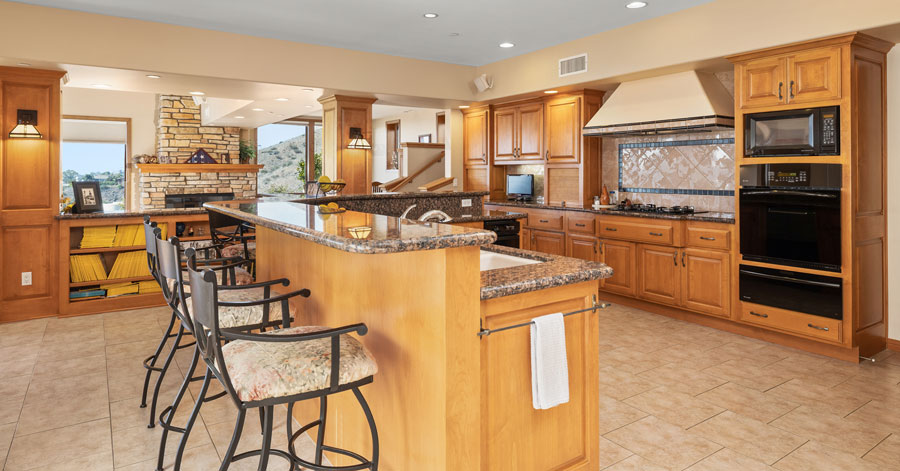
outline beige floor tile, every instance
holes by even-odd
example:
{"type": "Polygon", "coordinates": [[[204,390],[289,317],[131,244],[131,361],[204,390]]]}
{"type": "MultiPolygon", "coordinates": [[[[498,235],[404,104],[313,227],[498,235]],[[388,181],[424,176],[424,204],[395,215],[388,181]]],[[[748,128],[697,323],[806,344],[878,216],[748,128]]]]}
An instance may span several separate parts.
{"type": "Polygon", "coordinates": [[[842,416],[847,415],[867,403],[869,399],[849,394],[843,391],[810,383],[802,379],[793,379],[769,390],[764,394],[800,403],[808,407],[821,410],[842,416]]]}
{"type": "Polygon", "coordinates": [[[606,434],[605,437],[630,451],[655,464],[670,469],[681,470],[697,462],[722,448],[720,445],[685,431],[679,427],[663,421],[653,416],[649,416],[636,422],[606,434]]]}
{"type": "Polygon", "coordinates": [[[889,431],[875,423],[864,424],[844,419],[839,416],[812,409],[802,406],[771,422],[771,425],[799,436],[814,440],[823,445],[858,456],[862,456],[889,435],[889,431]]]}
{"type": "Polygon", "coordinates": [[[811,440],[775,464],[775,468],[782,471],[886,471],[882,467],[866,461],[851,454],[828,447],[811,440]]]}
{"type": "Polygon", "coordinates": [[[0,425],[17,422],[24,402],[24,395],[22,396],[16,397],[9,400],[4,399],[0,399],[0,425]]]}
{"type": "Polygon", "coordinates": [[[64,378],[43,380],[33,380],[29,386],[25,401],[25,405],[36,403],[43,403],[75,397],[100,396],[107,397],[107,376],[105,372],[64,378]]]}
{"type": "Polygon", "coordinates": [[[653,463],[637,455],[632,455],[632,456],[609,467],[604,469],[604,471],[667,471],[670,469],[653,463]]]}
{"type": "Polygon", "coordinates": [[[632,406],[667,422],[684,428],[688,428],[697,424],[724,411],[725,409],[687,394],[675,391],[666,387],[662,387],[628,398],[624,402],[632,406]]]}
{"type": "Polygon", "coordinates": [[[789,412],[799,406],[799,404],[781,399],[776,397],[768,396],[761,392],[732,383],[727,383],[714,389],[698,395],[698,398],[727,409],[731,411],[762,422],[767,423],[789,412]]]}
{"type": "Polygon", "coordinates": [[[29,384],[31,380],[31,375],[22,376],[7,378],[0,380],[0,397],[10,400],[24,399],[29,384]]]}
{"type": "Polygon", "coordinates": [[[105,347],[105,352],[107,360],[111,362],[118,362],[124,360],[131,360],[135,359],[140,361],[152,355],[155,351],[161,338],[161,333],[158,338],[124,343],[120,343],[113,345],[109,345],[105,347]]]}
{"type": "MultiPolygon", "coordinates": [[[[213,445],[209,444],[185,450],[181,465],[181,471],[213,471],[219,468],[221,461],[213,445]]],[[[153,459],[117,468],[116,471],[150,471],[156,469],[157,461],[155,457],[153,459]]],[[[175,454],[171,453],[164,456],[163,469],[167,471],[174,469],[175,454]]]]}
{"type": "Polygon", "coordinates": [[[30,376],[33,372],[36,361],[35,357],[24,359],[9,359],[11,360],[0,361],[0,380],[5,381],[10,378],[25,376],[30,376]]]}
{"type": "Polygon", "coordinates": [[[641,373],[637,376],[665,386],[673,390],[694,396],[710,390],[727,382],[726,380],[677,364],[667,364],[641,373]]]}
{"type": "Polygon", "coordinates": [[[0,466],[5,462],[15,432],[16,424],[7,424],[5,425],[0,425],[0,466]]]}
{"type": "Polygon", "coordinates": [[[892,434],[862,457],[864,460],[882,467],[881,469],[895,471],[900,469],[900,435],[892,434]]]}
{"type": "Polygon", "coordinates": [[[105,353],[105,343],[102,334],[95,337],[84,338],[74,342],[43,342],[37,361],[54,361],[62,359],[69,359],[81,357],[98,355],[105,353]]]}
{"type": "Polygon", "coordinates": [[[625,403],[601,394],[600,397],[600,414],[599,427],[601,435],[644,418],[649,414],[625,403]]]}
{"type": "Polygon", "coordinates": [[[0,359],[12,359],[21,360],[36,359],[40,351],[40,343],[38,342],[21,345],[15,345],[4,347],[0,347],[0,359]]]}
{"type": "MultiPolygon", "coordinates": [[[[113,431],[112,435],[114,459],[114,464],[118,468],[146,461],[155,460],[158,454],[162,429],[158,426],[152,429],[143,424],[131,428],[113,431]]],[[[192,430],[186,449],[191,449],[206,445],[211,445],[210,437],[202,420],[198,419],[192,430]]],[[[167,440],[166,453],[171,454],[176,452],[182,434],[170,433],[167,440]]]]}
{"type": "Polygon", "coordinates": [[[727,448],[721,450],[690,467],[685,471],[775,471],[773,468],[761,462],[747,457],[727,448]]]}
{"type": "Polygon", "coordinates": [[[691,432],[715,442],[752,459],[771,465],[803,444],[808,440],[755,420],[741,416],[730,411],[726,411],[690,429],[691,432]]]}
{"type": "MultiPolygon", "coordinates": [[[[261,437],[259,415],[256,410],[249,410],[246,415],[242,434],[237,449],[237,453],[261,448],[261,437]]],[[[232,437],[235,423],[231,421],[207,426],[210,436],[220,455],[224,455],[232,437]]],[[[272,442],[272,447],[284,449],[287,445],[286,428],[286,408],[275,408],[273,416],[274,420],[272,442]]],[[[295,422],[293,431],[298,429],[295,422]]]]}
{"type": "Polygon", "coordinates": [[[745,387],[762,391],[766,391],[793,378],[781,372],[774,372],[763,366],[750,365],[742,360],[731,360],[709,368],[704,369],[703,372],[729,381],[745,387]]]}
{"type": "Polygon", "coordinates": [[[51,380],[96,373],[105,373],[106,369],[106,358],[104,354],[82,357],[52,361],[37,362],[34,368],[33,375],[33,381],[51,380]]]}
{"type": "Polygon", "coordinates": [[[895,434],[900,434],[900,401],[889,401],[875,399],[869,402],[845,417],[846,420],[859,422],[863,424],[868,423],[875,423],[882,427],[888,429],[895,434]]]}
{"type": "Polygon", "coordinates": [[[109,419],[103,419],[95,421],[70,426],[39,433],[17,437],[13,440],[6,463],[5,471],[27,470],[51,465],[107,452],[111,449],[109,419]]]}
{"type": "Polygon", "coordinates": [[[97,420],[109,417],[109,402],[104,390],[101,394],[80,394],[67,397],[55,397],[46,401],[26,401],[21,411],[16,435],[21,436],[51,430],[58,428],[97,420]]]}
{"type": "Polygon", "coordinates": [[[621,461],[633,455],[633,453],[611,441],[600,436],[599,455],[599,459],[598,463],[600,469],[605,468],[621,461]]]}
{"type": "Polygon", "coordinates": [[[867,374],[857,374],[846,381],[833,387],[836,392],[866,399],[874,399],[900,401],[900,387],[892,379],[884,378],[872,377],[867,374]]]}
{"type": "Polygon", "coordinates": [[[614,398],[620,400],[642,393],[660,386],[660,385],[612,367],[600,368],[600,393],[614,398]]]}
{"type": "Polygon", "coordinates": [[[114,471],[112,451],[108,451],[99,454],[82,457],[71,460],[66,460],[49,465],[36,468],[30,471],[114,471]]]}
{"type": "Polygon", "coordinates": [[[630,347],[623,347],[601,353],[599,358],[601,366],[606,365],[628,373],[635,374],[664,365],[665,361],[655,358],[644,352],[637,351],[630,347]]]}

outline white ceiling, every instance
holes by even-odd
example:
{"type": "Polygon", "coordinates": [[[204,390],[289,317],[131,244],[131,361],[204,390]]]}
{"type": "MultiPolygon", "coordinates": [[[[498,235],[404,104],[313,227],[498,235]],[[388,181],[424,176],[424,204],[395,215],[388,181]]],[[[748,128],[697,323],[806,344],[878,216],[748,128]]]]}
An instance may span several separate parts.
{"type": "Polygon", "coordinates": [[[631,0],[565,0],[553,2],[533,0],[384,0],[376,1],[334,0],[18,0],[24,3],[257,36],[459,64],[480,65],[522,54],[706,3],[712,0],[647,0],[648,6],[641,9],[627,9],[624,5],[631,0]],[[514,48],[500,49],[497,44],[508,41],[516,44],[514,48]],[[439,13],[438,19],[427,19],[421,15],[427,12],[439,13]]]}

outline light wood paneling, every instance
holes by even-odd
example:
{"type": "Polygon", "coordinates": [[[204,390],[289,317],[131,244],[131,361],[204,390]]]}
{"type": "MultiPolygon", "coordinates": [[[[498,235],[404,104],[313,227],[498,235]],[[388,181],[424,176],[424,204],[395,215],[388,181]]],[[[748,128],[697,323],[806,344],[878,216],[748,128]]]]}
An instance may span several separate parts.
{"type": "Polygon", "coordinates": [[[557,167],[548,165],[545,169],[545,187],[547,203],[551,205],[557,205],[570,204],[574,206],[580,206],[582,202],[582,192],[580,191],[582,174],[582,170],[577,167],[557,167]]]}
{"type": "Polygon", "coordinates": [[[556,163],[579,163],[581,155],[579,145],[582,133],[582,127],[580,122],[581,96],[569,96],[547,101],[547,117],[546,121],[547,137],[547,144],[546,161],[556,163]]]}
{"type": "Polygon", "coordinates": [[[467,164],[488,164],[488,158],[487,152],[489,147],[488,142],[488,111],[483,110],[475,112],[468,112],[463,114],[464,124],[464,162],[467,164]]]}
{"type": "Polygon", "coordinates": [[[520,160],[543,160],[544,145],[543,118],[543,103],[535,103],[518,107],[518,147],[517,158],[520,160]]]}
{"type": "Polygon", "coordinates": [[[318,99],[323,107],[323,146],[326,175],[329,171],[329,165],[333,162],[335,175],[327,175],[333,179],[343,178],[347,184],[343,191],[348,194],[365,194],[371,192],[372,171],[371,149],[351,149],[346,147],[350,141],[350,127],[361,128],[363,135],[371,145],[373,141],[371,108],[375,98],[355,97],[336,95],[318,99]],[[329,152],[334,152],[334,157],[330,156],[329,152]]]}
{"type": "Polygon", "coordinates": [[[464,191],[489,191],[488,180],[488,170],[487,166],[481,166],[479,167],[466,167],[464,170],[464,191]]]}
{"type": "Polygon", "coordinates": [[[509,107],[507,108],[499,108],[493,112],[493,116],[494,134],[493,132],[494,146],[494,162],[515,161],[517,158],[517,149],[518,145],[517,132],[517,107],[509,107]]]}

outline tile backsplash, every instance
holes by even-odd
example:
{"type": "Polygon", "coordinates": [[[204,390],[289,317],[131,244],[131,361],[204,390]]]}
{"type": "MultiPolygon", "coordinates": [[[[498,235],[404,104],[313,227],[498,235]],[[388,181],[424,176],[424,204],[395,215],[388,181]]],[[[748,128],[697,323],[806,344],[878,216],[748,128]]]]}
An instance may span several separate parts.
{"type": "Polygon", "coordinates": [[[734,131],[726,131],[659,136],[639,136],[614,139],[606,138],[603,142],[603,182],[611,191],[616,189],[618,201],[628,198],[637,203],[651,203],[659,206],[690,205],[700,210],[733,212],[734,208],[734,131]]]}

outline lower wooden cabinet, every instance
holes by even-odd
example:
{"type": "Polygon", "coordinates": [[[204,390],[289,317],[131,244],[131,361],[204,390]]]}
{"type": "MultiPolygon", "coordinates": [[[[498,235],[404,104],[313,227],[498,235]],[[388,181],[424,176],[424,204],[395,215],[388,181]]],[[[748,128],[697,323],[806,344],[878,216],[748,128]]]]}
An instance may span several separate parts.
{"type": "Polygon", "coordinates": [[[520,248],[524,250],[533,250],[531,244],[531,229],[526,228],[522,227],[520,231],[520,248]]]}
{"type": "Polygon", "coordinates": [[[566,256],[565,238],[565,234],[540,230],[531,230],[531,245],[530,250],[561,256],[566,256]]]}
{"type": "Polygon", "coordinates": [[[596,261],[600,261],[599,247],[600,243],[599,239],[589,236],[569,234],[566,240],[566,256],[585,260],[596,261]]]}
{"type": "Polygon", "coordinates": [[[601,281],[601,289],[629,296],[634,296],[636,292],[636,244],[631,242],[612,240],[600,240],[600,261],[613,268],[614,272],[612,276],[601,281]]]}
{"type": "Polygon", "coordinates": [[[638,270],[640,274],[638,296],[645,300],[672,305],[678,305],[680,300],[681,286],[681,272],[678,259],[679,253],[679,248],[640,244],[638,248],[638,270]]]}
{"type": "Polygon", "coordinates": [[[681,305],[685,308],[713,315],[728,317],[730,313],[730,295],[731,291],[730,276],[730,253],[701,249],[687,248],[682,250],[681,260],[682,268],[682,296],[681,305]]]}

